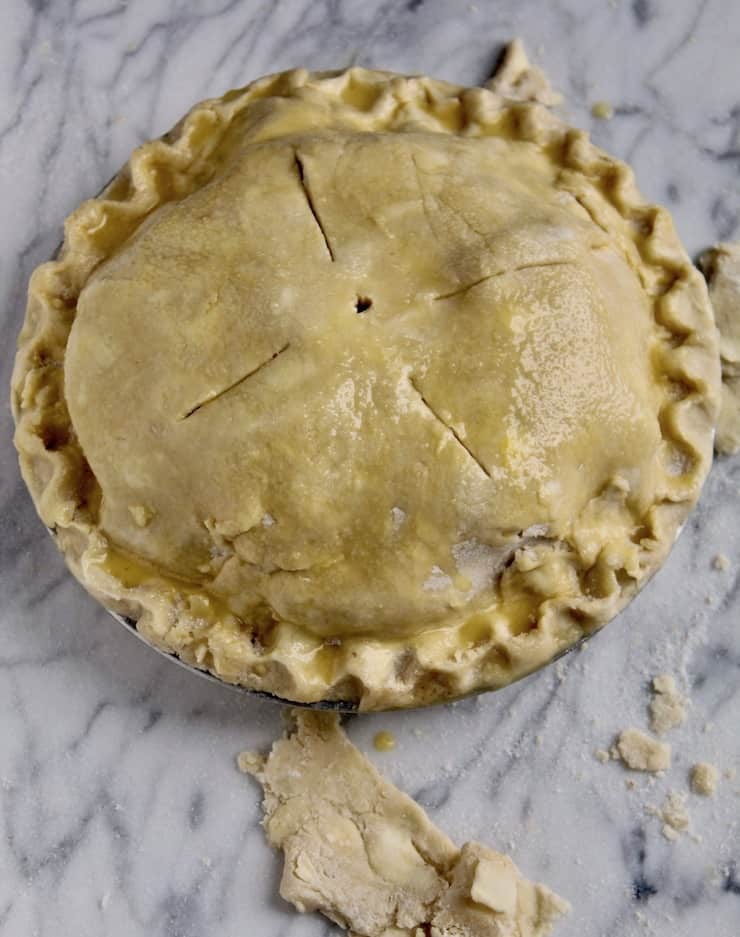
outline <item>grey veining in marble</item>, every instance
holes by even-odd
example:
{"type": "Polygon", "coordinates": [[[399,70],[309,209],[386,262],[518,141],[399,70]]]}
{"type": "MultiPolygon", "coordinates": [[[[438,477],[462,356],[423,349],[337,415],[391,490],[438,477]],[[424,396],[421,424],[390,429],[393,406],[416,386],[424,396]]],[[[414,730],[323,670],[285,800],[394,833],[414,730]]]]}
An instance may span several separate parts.
{"type": "MultiPolygon", "coordinates": [[[[679,230],[692,253],[720,238],[740,237],[740,8],[735,0],[572,0],[504,2],[441,0],[4,0],[0,5],[0,312],[2,323],[0,450],[0,937],[233,937],[313,937],[336,932],[319,917],[296,915],[276,897],[279,863],[262,840],[256,787],[233,768],[239,749],[266,745],[281,729],[278,708],[199,681],[162,660],[118,627],[67,575],[18,478],[12,446],[7,388],[28,274],[59,244],[62,219],[82,198],[99,190],[137,143],[168,128],[193,101],[290,65],[335,69],[354,62],[475,83],[487,78],[503,41],[518,34],[566,97],[571,120],[592,130],[597,142],[633,163],[645,194],[672,207],[679,230]],[[590,117],[591,103],[602,98],[616,106],[614,120],[598,123],[590,117]]],[[[740,933],[740,780],[722,776],[716,800],[688,796],[692,833],[670,844],[644,806],[661,802],[668,789],[686,791],[691,762],[707,758],[728,773],[740,767],[740,458],[716,464],[699,506],[664,570],[626,613],[576,655],[504,691],[431,711],[352,719],[349,734],[367,751],[377,727],[391,728],[400,742],[393,754],[370,753],[383,771],[418,799],[457,841],[475,837],[510,852],[525,873],[546,882],[572,901],[574,914],[556,930],[561,937],[738,937],[740,933]],[[593,754],[628,723],[645,727],[649,678],[671,671],[692,700],[687,723],[672,733],[674,765],[664,778],[635,777],[633,790],[619,764],[600,765],[593,754]],[[714,570],[711,561],[721,551],[732,560],[728,571],[714,570]]]]}

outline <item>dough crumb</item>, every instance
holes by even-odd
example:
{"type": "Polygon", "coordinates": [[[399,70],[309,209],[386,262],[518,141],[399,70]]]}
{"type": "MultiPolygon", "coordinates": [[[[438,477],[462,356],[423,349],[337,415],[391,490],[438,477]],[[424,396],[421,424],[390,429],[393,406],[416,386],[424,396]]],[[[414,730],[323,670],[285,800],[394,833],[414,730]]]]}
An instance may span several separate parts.
{"type": "Polygon", "coordinates": [[[596,119],[603,120],[611,120],[614,115],[614,108],[609,102],[601,100],[602,101],[597,101],[592,105],[591,112],[592,116],[596,119]]]}
{"type": "Polygon", "coordinates": [[[714,569],[720,571],[727,571],[730,567],[730,560],[724,553],[718,553],[714,558],[712,564],[714,569]]]}
{"type": "Polygon", "coordinates": [[[663,804],[660,808],[650,807],[646,808],[646,812],[656,816],[662,821],[663,825],[661,829],[662,834],[667,840],[675,841],[680,835],[688,829],[690,820],[686,807],[686,795],[676,791],[669,791],[663,804]]]}
{"type": "Polygon", "coordinates": [[[715,447],[720,454],[733,454],[740,451],[740,242],[717,244],[700,258],[699,264],[707,279],[716,321],[720,334],[720,351],[722,366],[722,392],[721,409],[716,432],[715,447]]]}
{"type": "Polygon", "coordinates": [[[674,678],[670,674],[664,673],[653,678],[652,683],[653,690],[658,693],[669,695],[676,694],[677,688],[674,678]]]}
{"type": "Polygon", "coordinates": [[[678,691],[674,678],[668,674],[663,674],[654,678],[652,683],[653,697],[649,705],[650,719],[650,727],[655,734],[662,735],[683,723],[686,718],[686,700],[678,691]]]}
{"type": "Polygon", "coordinates": [[[719,772],[715,765],[707,762],[698,762],[691,767],[690,778],[691,790],[695,793],[702,796],[711,797],[715,795],[719,778],[719,772]]]}
{"type": "Polygon", "coordinates": [[[443,937],[544,937],[571,906],[547,888],[524,879],[510,858],[477,843],[466,843],[460,850],[431,822],[420,806],[384,779],[347,738],[335,713],[294,711],[287,734],[275,743],[267,756],[244,752],[238,759],[240,769],[254,776],[264,788],[264,825],[269,843],[285,853],[280,894],[301,912],[318,911],[357,937],[419,937],[420,933],[443,937]]]}
{"type": "Polygon", "coordinates": [[[540,103],[546,107],[554,107],[562,103],[562,95],[554,90],[543,71],[530,63],[520,39],[515,39],[507,45],[502,58],[492,78],[484,86],[508,99],[540,103]]]}
{"type": "Polygon", "coordinates": [[[600,749],[595,752],[596,759],[602,764],[605,764],[609,761],[611,757],[609,752],[602,749],[600,749]]]}
{"type": "Polygon", "coordinates": [[[258,753],[244,751],[237,756],[237,765],[240,771],[247,774],[256,775],[261,771],[264,766],[266,758],[258,753]]]}
{"type": "Polygon", "coordinates": [[[627,767],[633,770],[655,773],[667,770],[671,764],[671,748],[669,744],[653,738],[637,728],[631,727],[621,731],[616,744],[616,748],[620,758],[627,767]]]}

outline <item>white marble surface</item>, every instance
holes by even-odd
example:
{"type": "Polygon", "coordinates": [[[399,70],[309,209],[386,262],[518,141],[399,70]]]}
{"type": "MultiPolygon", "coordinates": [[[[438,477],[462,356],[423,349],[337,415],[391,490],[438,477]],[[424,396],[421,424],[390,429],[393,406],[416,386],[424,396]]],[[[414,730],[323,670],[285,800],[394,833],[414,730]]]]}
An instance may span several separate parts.
{"type": "MultiPolygon", "coordinates": [[[[691,252],[719,238],[740,237],[740,8],[735,0],[557,0],[553,3],[440,0],[1,0],[0,15],[0,313],[2,317],[2,387],[6,389],[28,275],[59,243],[62,219],[81,199],[99,189],[138,142],[169,127],[193,101],[287,66],[338,67],[355,62],[476,83],[488,77],[501,42],[518,33],[565,94],[573,121],[591,127],[598,142],[634,163],[643,191],[673,208],[678,226],[691,252]],[[598,125],[588,113],[597,98],[616,105],[615,119],[598,125]]],[[[526,873],[547,882],[572,901],[575,912],[556,932],[563,937],[740,935],[740,780],[722,779],[716,800],[688,797],[693,833],[671,845],[643,806],[660,802],[667,789],[687,790],[687,770],[694,760],[709,759],[725,770],[740,769],[740,459],[716,464],[700,505],[666,567],[634,605],[583,651],[506,691],[432,711],[357,718],[348,725],[351,736],[366,750],[377,727],[390,728],[400,740],[396,753],[371,755],[387,774],[417,798],[458,842],[474,836],[510,852],[526,873]],[[688,723],[673,733],[674,766],[664,779],[636,777],[632,791],[619,764],[600,765],[592,754],[628,723],[645,727],[648,679],[667,669],[692,699],[688,723]],[[719,550],[732,560],[725,573],[711,567],[719,550]]],[[[10,441],[11,425],[5,389],[0,429],[0,937],[231,937],[237,935],[309,937],[335,932],[319,917],[298,917],[276,897],[279,862],[262,841],[257,788],[233,767],[241,748],[265,745],[281,728],[278,708],[192,677],[159,658],[113,622],[68,576],[21,486],[10,441]]]]}

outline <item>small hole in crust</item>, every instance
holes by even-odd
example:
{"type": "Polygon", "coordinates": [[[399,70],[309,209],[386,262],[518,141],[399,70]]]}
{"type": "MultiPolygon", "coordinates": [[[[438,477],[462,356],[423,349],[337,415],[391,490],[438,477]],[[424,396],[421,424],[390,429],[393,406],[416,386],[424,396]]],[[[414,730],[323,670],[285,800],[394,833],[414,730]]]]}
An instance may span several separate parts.
{"type": "Polygon", "coordinates": [[[361,314],[369,310],[372,306],[372,300],[368,297],[362,296],[358,296],[355,305],[355,310],[357,314],[361,314]]]}

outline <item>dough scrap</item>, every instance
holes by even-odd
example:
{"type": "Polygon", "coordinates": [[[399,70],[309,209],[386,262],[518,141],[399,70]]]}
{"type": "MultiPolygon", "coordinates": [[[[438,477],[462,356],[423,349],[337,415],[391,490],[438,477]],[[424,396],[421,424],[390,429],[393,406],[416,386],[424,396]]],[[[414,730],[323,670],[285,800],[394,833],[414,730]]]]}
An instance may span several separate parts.
{"type": "Polygon", "coordinates": [[[689,828],[690,818],[686,809],[686,795],[679,791],[669,791],[663,804],[660,808],[648,807],[647,812],[659,818],[663,823],[661,832],[665,838],[674,841],[689,828]]]}
{"type": "Polygon", "coordinates": [[[659,735],[663,734],[683,723],[686,718],[686,700],[678,691],[674,678],[668,674],[662,674],[653,679],[653,697],[650,703],[650,724],[652,731],[659,735]]]}
{"type": "Polygon", "coordinates": [[[553,89],[545,73],[539,68],[530,63],[521,40],[517,38],[508,43],[494,75],[484,86],[508,99],[539,103],[547,107],[554,107],[562,103],[562,95],[553,89]]]}
{"type": "Polygon", "coordinates": [[[721,410],[716,433],[715,447],[720,454],[733,454],[740,451],[740,242],[718,244],[701,257],[700,266],[708,280],[710,297],[715,313],[716,322],[720,332],[720,351],[722,366],[722,395],[721,410]]]}
{"type": "Polygon", "coordinates": [[[667,770],[671,764],[671,746],[654,738],[633,727],[621,731],[616,744],[616,749],[623,763],[630,769],[654,773],[667,770]]]}
{"type": "Polygon", "coordinates": [[[731,563],[729,558],[723,553],[719,553],[713,558],[712,565],[715,570],[722,572],[726,572],[730,567],[731,563]]]}
{"type": "Polygon", "coordinates": [[[318,911],[357,937],[544,937],[558,918],[570,910],[569,904],[544,886],[524,880],[511,859],[477,843],[467,843],[459,850],[413,800],[386,781],[346,737],[335,714],[300,711],[293,713],[291,728],[266,757],[247,752],[239,756],[239,768],[255,777],[264,789],[265,828],[270,845],[283,851],[285,859],[279,893],[301,912],[318,911]]]}
{"type": "Polygon", "coordinates": [[[711,797],[715,795],[719,778],[719,773],[716,766],[707,762],[700,762],[693,765],[690,774],[690,780],[691,788],[693,792],[702,796],[711,797]]]}

